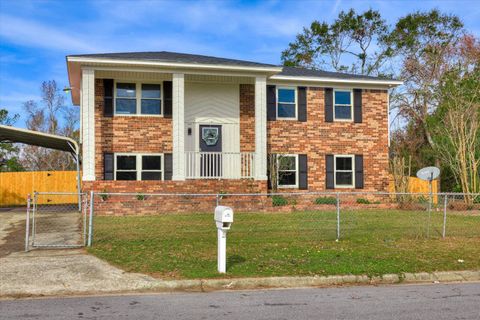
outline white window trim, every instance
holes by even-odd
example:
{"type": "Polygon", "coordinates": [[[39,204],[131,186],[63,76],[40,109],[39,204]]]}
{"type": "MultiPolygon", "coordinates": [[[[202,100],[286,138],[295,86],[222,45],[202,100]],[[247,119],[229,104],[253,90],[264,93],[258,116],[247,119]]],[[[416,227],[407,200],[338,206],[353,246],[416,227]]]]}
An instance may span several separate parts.
{"type": "MultiPolygon", "coordinates": [[[[142,81],[120,80],[114,80],[113,104],[114,112],[114,116],[127,116],[150,117],[163,117],[164,111],[164,99],[163,82],[155,81],[142,81]],[[117,83],[131,83],[135,84],[136,94],[135,101],[136,99],[136,114],[129,114],[117,113],[116,109],[117,91],[117,83]],[[142,84],[156,84],[160,85],[160,90],[161,114],[142,114],[141,112],[142,88],[142,84]]],[[[157,100],[153,98],[146,98],[144,99],[157,100]]]]}
{"type": "MultiPolygon", "coordinates": [[[[164,181],[164,153],[114,153],[114,180],[117,180],[117,156],[136,156],[136,170],[135,168],[136,176],[136,180],[118,180],[119,181],[164,181]],[[142,156],[161,156],[160,165],[160,170],[148,170],[143,170],[142,165],[142,156]],[[158,172],[160,171],[161,175],[161,180],[141,180],[141,174],[143,171],[148,172],[158,172]]],[[[133,171],[135,170],[120,170],[122,172],[133,171]]]]}
{"type": "MultiPolygon", "coordinates": [[[[354,188],[355,184],[355,155],[334,155],[334,187],[337,188],[354,188]],[[338,158],[351,158],[352,160],[352,171],[351,169],[352,175],[352,184],[350,185],[337,185],[336,180],[336,175],[337,171],[336,164],[336,159],[338,158]]],[[[350,172],[350,170],[341,170],[338,172],[350,172]]]]}
{"type": "MultiPolygon", "coordinates": [[[[298,188],[299,180],[299,169],[298,154],[279,154],[276,159],[277,163],[277,187],[279,188],[283,188],[287,189],[292,188],[298,188]],[[295,185],[280,185],[279,182],[279,166],[278,162],[279,160],[278,156],[283,157],[294,157],[295,159],[295,185]]],[[[284,171],[292,171],[293,173],[293,170],[281,170],[284,171]]]]}
{"type": "Polygon", "coordinates": [[[353,117],[354,117],[353,113],[354,111],[353,104],[354,104],[353,97],[354,99],[353,93],[353,89],[347,89],[335,88],[333,91],[333,109],[334,121],[343,122],[353,122],[353,117]],[[335,96],[335,92],[337,92],[338,91],[343,91],[341,92],[349,91],[350,93],[350,101],[351,101],[350,105],[346,104],[337,104],[340,106],[350,106],[351,113],[350,111],[350,113],[351,117],[348,119],[338,118],[337,120],[336,115],[336,110],[335,105],[336,107],[335,96]]]}
{"type": "MultiPolygon", "coordinates": [[[[291,86],[279,86],[277,87],[276,88],[276,119],[279,120],[297,120],[298,118],[298,91],[297,87],[291,86]],[[295,117],[279,117],[278,114],[279,99],[278,98],[278,91],[282,89],[290,90],[294,90],[294,94],[295,100],[294,104],[295,110],[295,117]]],[[[293,104],[291,103],[285,103],[288,104],[293,104]]]]}

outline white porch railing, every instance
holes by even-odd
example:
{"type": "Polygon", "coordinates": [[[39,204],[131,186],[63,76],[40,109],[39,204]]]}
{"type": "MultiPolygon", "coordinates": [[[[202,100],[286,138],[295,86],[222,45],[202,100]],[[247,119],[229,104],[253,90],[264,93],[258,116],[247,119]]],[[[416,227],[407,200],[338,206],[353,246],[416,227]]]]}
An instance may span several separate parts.
{"type": "Polygon", "coordinates": [[[185,160],[185,165],[186,179],[235,179],[254,178],[254,152],[195,152],[191,151],[186,153],[185,160]]]}

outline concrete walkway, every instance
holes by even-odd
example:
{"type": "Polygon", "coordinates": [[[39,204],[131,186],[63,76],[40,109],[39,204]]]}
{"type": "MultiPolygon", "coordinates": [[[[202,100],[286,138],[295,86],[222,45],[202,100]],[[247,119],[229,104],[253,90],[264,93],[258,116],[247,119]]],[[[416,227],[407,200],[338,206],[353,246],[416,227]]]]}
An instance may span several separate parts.
{"type": "Polygon", "coordinates": [[[95,257],[85,254],[83,250],[36,250],[28,253],[21,252],[13,253],[6,257],[0,258],[0,296],[8,296],[13,297],[18,296],[59,295],[132,291],[148,288],[154,283],[159,281],[148,276],[137,274],[127,273],[95,257]]]}
{"type": "Polygon", "coordinates": [[[160,282],[152,277],[139,274],[127,273],[95,257],[88,255],[83,249],[49,250],[33,250],[28,253],[24,252],[25,222],[25,211],[22,207],[10,210],[4,209],[0,212],[0,296],[7,297],[76,294],[131,291],[141,289],[150,288],[152,283],[160,282]]]}

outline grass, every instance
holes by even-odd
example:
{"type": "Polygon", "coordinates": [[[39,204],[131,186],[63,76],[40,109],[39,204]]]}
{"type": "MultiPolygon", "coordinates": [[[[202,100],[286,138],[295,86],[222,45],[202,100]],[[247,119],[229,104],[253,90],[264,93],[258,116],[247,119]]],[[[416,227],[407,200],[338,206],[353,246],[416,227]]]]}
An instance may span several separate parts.
{"type": "MultiPolygon", "coordinates": [[[[445,270],[480,269],[480,215],[449,213],[447,224],[447,239],[441,239],[443,219],[442,212],[432,212],[429,224],[427,212],[384,210],[341,211],[341,239],[336,243],[336,214],[334,210],[285,213],[235,213],[235,220],[227,240],[227,274],[232,277],[251,276],[316,275],[357,274],[378,275],[388,273],[417,272],[429,272],[445,270]]],[[[219,276],[216,272],[216,232],[212,214],[173,214],[153,216],[96,217],[94,224],[94,245],[88,249],[90,253],[128,271],[145,273],[164,278],[210,278],[219,276]]]]}

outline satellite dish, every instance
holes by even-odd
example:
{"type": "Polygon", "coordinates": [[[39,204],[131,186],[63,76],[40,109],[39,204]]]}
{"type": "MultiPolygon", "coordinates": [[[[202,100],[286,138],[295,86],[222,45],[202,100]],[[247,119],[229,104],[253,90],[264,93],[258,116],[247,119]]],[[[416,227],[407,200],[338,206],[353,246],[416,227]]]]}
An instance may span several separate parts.
{"type": "Polygon", "coordinates": [[[436,167],[432,166],[433,167],[426,167],[419,170],[416,174],[417,177],[423,180],[432,182],[431,181],[438,178],[440,174],[440,169],[436,167]]]}

